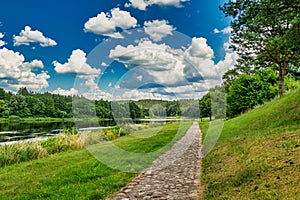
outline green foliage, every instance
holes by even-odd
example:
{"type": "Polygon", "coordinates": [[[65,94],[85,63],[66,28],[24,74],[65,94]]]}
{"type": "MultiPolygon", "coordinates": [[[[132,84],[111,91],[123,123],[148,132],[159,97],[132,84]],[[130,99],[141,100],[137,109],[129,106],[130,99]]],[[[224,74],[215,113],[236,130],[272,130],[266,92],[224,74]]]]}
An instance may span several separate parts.
{"type": "Polygon", "coordinates": [[[118,126],[115,126],[115,127],[104,129],[103,132],[107,140],[113,140],[119,138],[119,137],[127,135],[130,132],[125,132],[125,130],[124,130],[118,126]]]}
{"type": "Polygon", "coordinates": [[[200,113],[200,117],[203,118],[209,117],[210,120],[215,119],[221,119],[225,118],[226,114],[226,105],[225,90],[223,86],[217,86],[215,87],[210,89],[208,93],[201,98],[199,102],[200,113]]]}
{"type": "Polygon", "coordinates": [[[78,132],[77,128],[73,126],[74,127],[66,127],[63,129],[63,133],[66,134],[78,134],[78,132]]]}
{"type": "Polygon", "coordinates": [[[263,70],[261,71],[257,71],[257,73],[252,75],[244,74],[239,75],[235,80],[234,79],[228,89],[227,100],[227,116],[231,118],[236,116],[251,109],[255,106],[263,103],[266,101],[270,100],[276,96],[278,92],[277,88],[275,85],[277,77],[277,74],[271,70],[263,70]]]}
{"type": "Polygon", "coordinates": [[[200,115],[201,118],[209,117],[211,121],[212,116],[211,109],[211,100],[210,93],[207,93],[207,94],[203,96],[201,100],[199,101],[200,115]]]}
{"type": "Polygon", "coordinates": [[[293,76],[290,74],[286,76],[285,79],[285,87],[287,91],[291,90],[295,90],[299,88],[300,88],[300,82],[299,80],[297,81],[295,76],[293,76]]]}
{"type": "Polygon", "coordinates": [[[181,114],[180,102],[176,101],[171,101],[167,103],[166,108],[166,115],[169,116],[180,116],[181,114]]]}
{"type": "Polygon", "coordinates": [[[11,121],[19,121],[21,118],[20,117],[15,115],[11,115],[11,117],[10,115],[8,119],[11,121]]]}
{"type": "Polygon", "coordinates": [[[142,111],[135,102],[131,101],[130,100],[129,105],[130,115],[131,119],[138,119],[143,118],[143,113],[142,111]]]}
{"type": "Polygon", "coordinates": [[[252,0],[229,0],[221,8],[225,15],[233,18],[231,24],[233,29],[231,38],[233,43],[232,47],[240,56],[238,66],[243,72],[243,69],[264,68],[275,64],[279,75],[279,92],[282,97],[284,90],[284,78],[287,73],[299,74],[300,52],[300,13],[300,0],[292,0],[288,1],[284,0],[264,0],[260,1],[252,0]]]}
{"type": "Polygon", "coordinates": [[[7,104],[4,100],[0,100],[0,117],[7,117],[9,114],[9,108],[7,104]]]}

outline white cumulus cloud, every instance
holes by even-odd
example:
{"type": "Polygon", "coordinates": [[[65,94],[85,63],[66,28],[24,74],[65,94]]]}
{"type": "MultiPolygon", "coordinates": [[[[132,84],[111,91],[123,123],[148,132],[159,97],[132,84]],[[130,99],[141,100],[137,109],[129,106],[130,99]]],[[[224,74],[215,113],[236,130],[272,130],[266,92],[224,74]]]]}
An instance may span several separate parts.
{"type": "Polygon", "coordinates": [[[5,41],[2,40],[2,39],[5,35],[4,34],[0,32],[0,47],[4,46],[6,44],[5,41]]]}
{"type": "Polygon", "coordinates": [[[214,29],[214,33],[216,34],[221,33],[226,34],[230,34],[232,30],[232,28],[231,27],[227,27],[221,30],[219,30],[216,28],[214,29]]]}
{"type": "Polygon", "coordinates": [[[176,29],[171,25],[170,26],[166,20],[154,20],[152,21],[148,21],[144,22],[144,27],[145,33],[149,35],[152,40],[156,41],[160,41],[165,37],[168,35],[172,35],[172,31],[176,29]]]}
{"type": "MultiPolygon", "coordinates": [[[[229,69],[233,67],[236,62],[237,56],[234,52],[232,52],[227,48],[228,44],[223,44],[226,51],[225,58],[217,63],[213,62],[214,54],[213,49],[207,44],[207,40],[204,38],[198,38],[194,37],[191,43],[187,48],[175,49],[165,44],[157,44],[146,40],[142,40],[136,45],[123,46],[119,45],[110,51],[109,57],[125,65],[130,71],[129,75],[124,75],[120,81],[121,89],[127,88],[133,90],[135,88],[147,89],[152,88],[152,92],[168,96],[171,92],[183,98],[193,98],[196,93],[201,95],[205,92],[205,88],[212,87],[221,83],[223,74],[229,69]],[[140,81],[141,77],[143,81],[140,81]]],[[[130,93],[134,96],[138,94],[136,90],[133,95],[130,90],[126,92],[128,98],[130,93]]]]}
{"type": "Polygon", "coordinates": [[[123,38],[122,34],[115,29],[120,28],[124,30],[135,27],[137,25],[137,21],[134,17],[133,18],[129,12],[120,10],[119,8],[114,8],[108,13],[101,12],[95,17],[90,18],[84,25],[84,31],[87,32],[91,32],[95,34],[106,36],[114,38],[123,38]]]}
{"type": "Polygon", "coordinates": [[[131,6],[140,10],[146,10],[147,7],[153,5],[165,6],[169,6],[182,7],[182,3],[190,0],[128,0],[130,1],[125,4],[125,7],[129,7],[131,6]]]}
{"type": "Polygon", "coordinates": [[[84,91],[83,96],[89,99],[96,100],[101,100],[99,99],[107,100],[111,100],[113,97],[110,93],[105,91],[101,90],[95,80],[95,76],[94,78],[89,78],[91,79],[86,80],[84,84],[86,88],[85,93],[84,91]]]}
{"type": "Polygon", "coordinates": [[[38,43],[43,47],[51,46],[55,46],[58,44],[52,39],[48,38],[43,35],[43,33],[37,30],[32,30],[30,26],[25,26],[24,30],[21,30],[20,34],[17,36],[15,35],[13,36],[14,40],[14,46],[27,45],[28,45],[31,43],[38,43]]]}
{"type": "Polygon", "coordinates": [[[99,75],[101,71],[98,69],[93,68],[88,64],[87,63],[86,53],[83,51],[79,49],[75,49],[77,50],[73,50],[71,55],[66,63],[62,64],[57,61],[53,61],[53,65],[55,66],[55,71],[60,74],[68,74],[87,75],[99,75]]]}
{"type": "Polygon", "coordinates": [[[74,96],[78,95],[78,90],[74,88],[70,88],[69,90],[65,90],[60,88],[57,88],[57,89],[49,93],[56,94],[64,96],[74,96]]]}
{"type": "Polygon", "coordinates": [[[144,41],[135,46],[131,45],[124,47],[119,45],[114,49],[110,51],[109,57],[126,65],[130,69],[136,68],[142,70],[141,74],[147,73],[142,77],[153,78],[157,84],[174,84],[182,80],[184,67],[182,64],[182,60],[178,57],[182,51],[180,50],[173,49],[167,45],[163,44],[156,44],[150,41],[144,41]]]}
{"type": "Polygon", "coordinates": [[[15,52],[6,48],[2,48],[0,51],[0,78],[1,82],[0,83],[2,86],[17,90],[21,87],[27,87],[28,89],[38,91],[44,88],[48,88],[48,81],[47,81],[50,77],[47,72],[43,71],[41,73],[37,74],[32,71],[35,69],[43,69],[44,67],[42,61],[38,60],[34,60],[30,62],[25,62],[24,56],[18,52],[15,52]]]}
{"type": "Polygon", "coordinates": [[[224,46],[226,54],[225,55],[225,59],[218,62],[216,66],[218,69],[218,70],[222,75],[227,71],[234,68],[234,67],[237,63],[237,61],[239,57],[237,53],[228,48],[229,45],[230,47],[230,43],[225,43],[224,46]]]}
{"type": "Polygon", "coordinates": [[[146,10],[146,8],[148,5],[148,3],[143,0],[129,0],[129,3],[127,3],[126,2],[125,7],[129,7],[131,6],[140,10],[146,10]]]}

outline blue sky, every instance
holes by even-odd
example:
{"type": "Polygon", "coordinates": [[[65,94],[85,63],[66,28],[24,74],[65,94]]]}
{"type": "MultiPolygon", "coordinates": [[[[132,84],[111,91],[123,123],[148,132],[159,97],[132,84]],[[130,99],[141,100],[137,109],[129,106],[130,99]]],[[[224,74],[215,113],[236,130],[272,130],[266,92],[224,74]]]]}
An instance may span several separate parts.
{"type": "Polygon", "coordinates": [[[19,87],[26,87],[32,91],[41,92],[47,91],[62,94],[80,94],[92,99],[128,99],[151,98],[165,99],[184,98],[199,98],[206,92],[208,88],[220,83],[220,76],[234,65],[237,55],[228,49],[230,32],[229,21],[217,7],[225,2],[221,0],[204,1],[200,0],[117,0],[113,1],[101,0],[80,0],[76,1],[66,0],[47,0],[43,1],[31,0],[25,1],[15,0],[2,2],[0,16],[0,86],[11,91],[17,91],[19,87]]]}

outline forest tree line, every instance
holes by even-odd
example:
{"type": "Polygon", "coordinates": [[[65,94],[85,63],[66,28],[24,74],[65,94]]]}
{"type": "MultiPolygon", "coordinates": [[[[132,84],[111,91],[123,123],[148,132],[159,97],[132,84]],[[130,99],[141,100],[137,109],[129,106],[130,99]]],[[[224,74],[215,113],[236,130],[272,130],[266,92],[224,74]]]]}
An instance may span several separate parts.
{"type": "Polygon", "coordinates": [[[64,96],[56,94],[52,94],[47,92],[42,94],[29,91],[25,88],[20,88],[18,92],[15,94],[0,88],[0,118],[8,118],[12,116],[16,116],[22,118],[74,118],[96,117],[103,119],[126,118],[135,119],[149,117],[176,117],[180,116],[195,117],[199,116],[199,112],[192,107],[198,106],[197,100],[182,100],[182,102],[176,101],[155,100],[123,101],[115,101],[113,102],[105,100],[91,100],[78,96],[64,96]]]}

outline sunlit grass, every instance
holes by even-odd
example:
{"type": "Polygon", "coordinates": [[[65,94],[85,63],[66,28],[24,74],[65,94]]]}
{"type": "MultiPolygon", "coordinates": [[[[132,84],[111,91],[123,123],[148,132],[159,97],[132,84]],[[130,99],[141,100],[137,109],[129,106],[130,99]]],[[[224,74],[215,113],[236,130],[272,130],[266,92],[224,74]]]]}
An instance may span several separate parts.
{"type": "MultiPolygon", "coordinates": [[[[39,159],[28,162],[24,162],[0,168],[0,199],[93,199],[104,199],[109,195],[118,190],[132,180],[138,174],[124,172],[113,169],[100,162],[86,149],[75,150],[54,154],[42,159],[39,159]]],[[[153,127],[149,129],[153,131],[152,133],[147,130],[142,129],[132,133],[132,136],[127,136],[121,137],[112,141],[116,146],[129,152],[160,152],[156,156],[164,152],[159,149],[167,150],[175,141],[180,139],[185,133],[191,124],[191,122],[184,122],[180,123],[168,123],[161,127],[153,127]],[[144,133],[151,137],[136,137],[144,133]]],[[[111,141],[103,140],[104,136],[100,136],[94,132],[91,134],[92,138],[86,146],[93,147],[97,150],[101,149],[109,153],[109,148],[105,150],[105,146],[111,141]]],[[[148,159],[146,164],[151,164],[153,156],[148,159]]],[[[141,166],[134,165],[139,169],[146,166],[144,162],[141,166]]],[[[130,171],[131,165],[123,165],[130,171]]]]}
{"type": "MultiPolygon", "coordinates": [[[[234,119],[226,121],[222,134],[217,144],[214,148],[204,159],[202,165],[203,170],[202,177],[202,181],[206,188],[204,195],[204,199],[300,199],[300,189],[299,185],[300,179],[300,91],[298,90],[256,108],[252,111],[234,119]]],[[[205,133],[208,127],[208,123],[200,123],[203,132],[205,133]]]]}

